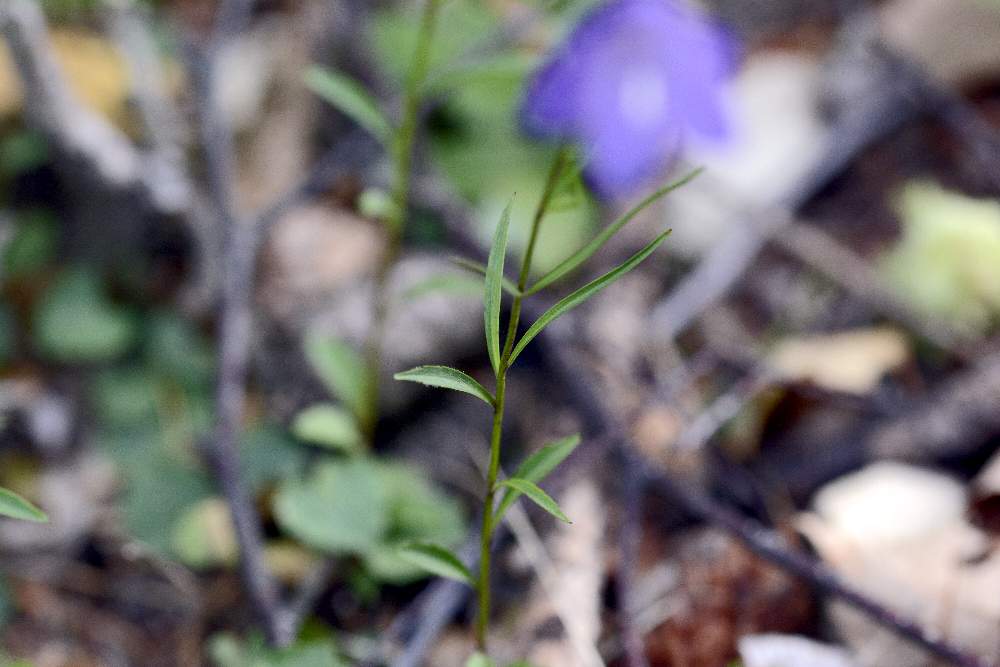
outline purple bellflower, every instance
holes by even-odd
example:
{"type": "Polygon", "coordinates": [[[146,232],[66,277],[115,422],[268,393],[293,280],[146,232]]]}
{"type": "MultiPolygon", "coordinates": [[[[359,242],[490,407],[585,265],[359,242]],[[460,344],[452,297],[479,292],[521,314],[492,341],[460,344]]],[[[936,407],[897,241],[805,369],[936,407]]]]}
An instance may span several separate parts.
{"type": "Polygon", "coordinates": [[[723,30],[695,9],[677,0],[610,0],[587,15],[562,46],[530,81],[521,111],[522,126],[530,135],[575,142],[583,148],[585,164],[584,177],[598,197],[616,199],[629,195],[663,173],[677,155],[684,141],[693,137],[719,143],[729,134],[722,101],[722,85],[731,73],[734,49],[723,30]]]}

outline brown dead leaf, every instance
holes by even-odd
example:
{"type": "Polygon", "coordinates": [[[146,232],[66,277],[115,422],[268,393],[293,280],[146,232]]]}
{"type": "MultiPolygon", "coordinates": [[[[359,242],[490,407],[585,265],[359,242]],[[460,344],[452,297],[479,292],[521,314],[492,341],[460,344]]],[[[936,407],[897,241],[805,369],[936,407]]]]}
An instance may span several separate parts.
{"type": "Polygon", "coordinates": [[[727,664],[737,657],[737,641],[743,635],[770,632],[794,632],[804,630],[812,619],[812,603],[808,590],[799,582],[782,571],[758,558],[728,536],[712,527],[678,534],[665,551],[669,558],[643,574],[636,591],[640,607],[635,616],[640,628],[653,628],[646,638],[647,652],[651,667],[716,667],[727,664]]]}

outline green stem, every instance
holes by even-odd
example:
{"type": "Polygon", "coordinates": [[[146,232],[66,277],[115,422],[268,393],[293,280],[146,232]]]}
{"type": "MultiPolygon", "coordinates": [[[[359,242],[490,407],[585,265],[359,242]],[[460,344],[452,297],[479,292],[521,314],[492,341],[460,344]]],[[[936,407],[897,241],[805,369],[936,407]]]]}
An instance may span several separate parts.
{"type": "Polygon", "coordinates": [[[441,0],[427,0],[424,6],[415,50],[406,83],[402,121],[394,138],[393,151],[394,177],[391,197],[392,207],[384,221],[387,237],[386,248],[377,268],[374,280],[372,326],[366,347],[367,382],[366,387],[366,414],[362,416],[361,427],[368,443],[373,443],[378,414],[379,378],[381,355],[390,300],[387,288],[389,275],[401,252],[412,177],[414,151],[421,104],[423,100],[423,88],[429,69],[431,51],[441,0]]]}
{"type": "MultiPolygon", "coordinates": [[[[487,491],[484,502],[480,541],[480,564],[477,588],[478,598],[478,611],[475,629],[475,638],[478,649],[485,653],[491,603],[491,585],[490,580],[492,539],[495,527],[493,519],[500,463],[500,452],[505,402],[506,378],[510,357],[514,346],[522,308],[523,295],[519,294],[513,300],[507,331],[496,380],[495,401],[490,443],[490,457],[487,475],[487,491]]],[[[530,269],[541,225],[558,185],[559,178],[568,161],[568,152],[560,148],[551,167],[544,190],[533,219],[518,282],[518,291],[523,293],[530,275],[530,269]]]]}
{"type": "Polygon", "coordinates": [[[497,378],[493,420],[490,443],[490,458],[487,479],[487,491],[484,503],[480,542],[480,564],[478,586],[478,612],[475,630],[475,638],[478,649],[486,653],[486,638],[489,621],[491,602],[490,572],[491,566],[491,549],[494,526],[493,521],[497,477],[499,472],[500,450],[505,401],[506,373],[503,369],[497,378]]]}

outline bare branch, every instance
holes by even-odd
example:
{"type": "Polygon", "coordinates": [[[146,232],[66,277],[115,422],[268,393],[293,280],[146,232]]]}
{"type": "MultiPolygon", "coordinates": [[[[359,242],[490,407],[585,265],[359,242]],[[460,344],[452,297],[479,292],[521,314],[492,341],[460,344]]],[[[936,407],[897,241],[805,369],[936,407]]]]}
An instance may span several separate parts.
{"type": "Polygon", "coordinates": [[[113,4],[109,12],[109,30],[123,56],[128,69],[132,97],[141,119],[148,148],[144,157],[145,162],[143,169],[148,173],[147,180],[155,183],[161,200],[169,202],[178,210],[186,207],[191,199],[193,188],[186,171],[184,127],[180,114],[169,97],[166,88],[166,77],[154,38],[150,30],[151,18],[145,9],[130,2],[113,4]]]}
{"type": "Polygon", "coordinates": [[[296,626],[291,614],[283,606],[278,585],[264,559],[264,540],[259,518],[240,472],[239,451],[246,398],[246,383],[253,331],[252,294],[257,241],[253,226],[236,214],[232,197],[235,172],[231,133],[220,114],[214,92],[215,63],[211,49],[192,48],[190,52],[190,69],[196,101],[199,132],[204,152],[210,197],[216,217],[225,234],[222,262],[222,299],[218,321],[219,363],[216,385],[216,426],[210,444],[210,457],[214,474],[230,508],[240,549],[240,568],[243,585],[270,641],[278,646],[293,642],[296,626]]]}
{"type": "Polygon", "coordinates": [[[6,0],[0,7],[0,30],[6,38],[23,85],[27,122],[47,136],[55,148],[97,176],[101,183],[112,189],[137,191],[158,211],[165,213],[180,213],[189,203],[168,178],[166,184],[158,173],[152,173],[147,167],[145,158],[126,137],[105,119],[82,104],[71,90],[49,44],[45,20],[40,4],[32,0],[6,0]]]}

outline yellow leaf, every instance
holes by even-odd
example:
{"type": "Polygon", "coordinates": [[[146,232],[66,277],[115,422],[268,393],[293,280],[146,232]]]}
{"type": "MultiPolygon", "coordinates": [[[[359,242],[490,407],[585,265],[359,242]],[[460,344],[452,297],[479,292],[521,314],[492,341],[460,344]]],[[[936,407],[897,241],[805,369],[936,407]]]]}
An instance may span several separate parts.
{"type": "Polygon", "coordinates": [[[770,365],[785,380],[808,381],[830,390],[856,394],[866,394],[875,388],[885,374],[897,368],[907,360],[909,352],[905,337],[898,331],[886,327],[866,330],[857,330],[828,335],[787,339],[777,345],[770,357],[770,365]]]}
{"type": "MultiPolygon", "coordinates": [[[[56,58],[74,92],[86,106],[116,122],[121,122],[125,115],[125,103],[128,97],[130,85],[126,66],[121,54],[106,40],[96,34],[77,29],[56,28],[50,31],[51,44],[56,58]]],[[[0,42],[0,117],[19,113],[23,103],[21,82],[14,65],[6,42],[0,42]]]]}

